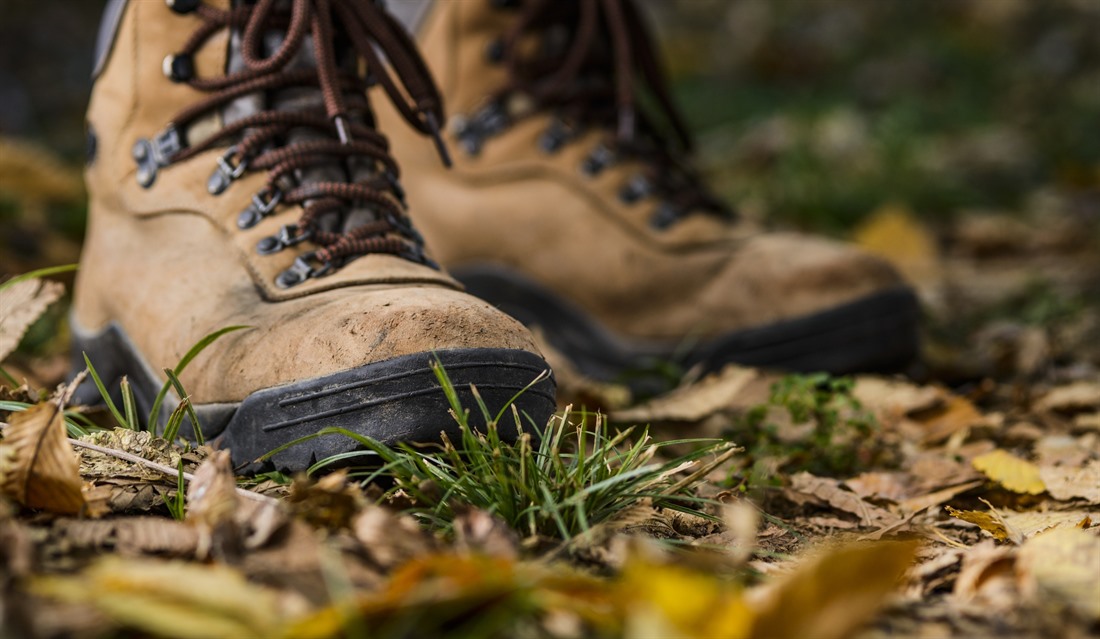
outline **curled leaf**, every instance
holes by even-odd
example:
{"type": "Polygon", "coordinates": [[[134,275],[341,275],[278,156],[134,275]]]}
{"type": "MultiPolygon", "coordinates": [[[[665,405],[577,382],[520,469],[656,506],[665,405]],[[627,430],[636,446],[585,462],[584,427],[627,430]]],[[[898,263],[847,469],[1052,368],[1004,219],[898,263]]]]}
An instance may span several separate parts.
{"type": "Polygon", "coordinates": [[[757,610],[757,617],[750,636],[754,638],[787,637],[814,637],[818,639],[842,639],[871,619],[898,585],[903,574],[915,557],[917,546],[914,542],[876,542],[871,544],[844,547],[826,554],[793,572],[766,595],[757,610]]]}
{"type": "Polygon", "coordinates": [[[211,551],[220,556],[235,554],[241,540],[234,515],[240,506],[240,499],[237,494],[235,477],[232,471],[229,452],[222,450],[216,452],[202,463],[196,471],[187,491],[186,498],[187,509],[186,522],[196,527],[199,533],[198,557],[205,558],[211,551]]]}
{"type": "Polygon", "coordinates": [[[79,460],[68,441],[62,411],[53,402],[39,404],[23,412],[14,414],[0,444],[0,491],[26,507],[61,514],[78,514],[85,505],[79,468],[79,460]]]}

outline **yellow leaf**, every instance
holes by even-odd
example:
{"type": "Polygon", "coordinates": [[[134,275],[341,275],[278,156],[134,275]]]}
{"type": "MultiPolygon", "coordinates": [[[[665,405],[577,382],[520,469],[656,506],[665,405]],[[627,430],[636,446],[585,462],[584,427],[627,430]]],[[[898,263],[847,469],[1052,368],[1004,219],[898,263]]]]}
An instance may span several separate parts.
{"type": "Polygon", "coordinates": [[[979,471],[1008,490],[1019,493],[1036,495],[1045,491],[1046,487],[1040,475],[1039,469],[1035,464],[1019,458],[1003,450],[999,449],[974,458],[971,463],[979,471]]]}
{"type": "Polygon", "coordinates": [[[667,636],[736,639],[748,636],[754,615],[744,598],[740,588],[706,574],[678,566],[636,561],[626,567],[618,587],[627,607],[626,636],[632,638],[667,636]]]}
{"type": "Polygon", "coordinates": [[[125,627],[160,636],[188,639],[217,639],[239,637],[274,637],[281,617],[276,597],[272,592],[250,583],[236,570],[225,566],[137,559],[104,558],[74,577],[40,577],[31,581],[30,590],[38,595],[91,605],[125,627]]]}
{"type": "Polygon", "coordinates": [[[1044,601],[1054,600],[1062,603],[1093,621],[1100,620],[1100,538],[1076,527],[1062,526],[1032,537],[1020,548],[1019,563],[1021,572],[1034,580],[1033,584],[1044,601]]]}
{"type": "Polygon", "coordinates": [[[886,204],[875,211],[853,232],[853,241],[864,249],[888,260],[912,280],[920,283],[935,273],[938,257],[938,250],[933,236],[907,206],[895,204],[886,204]]]}
{"type": "Polygon", "coordinates": [[[62,514],[75,514],[80,512],[85,504],[79,472],[79,459],[68,442],[62,413],[57,405],[51,402],[39,404],[23,412],[13,414],[10,425],[4,432],[4,438],[0,446],[0,491],[26,507],[62,514]]]}
{"type": "Polygon", "coordinates": [[[0,289],[0,362],[15,350],[25,333],[39,318],[51,304],[61,297],[64,289],[63,285],[57,282],[34,278],[14,283],[10,286],[0,289]]]}
{"type": "Polygon", "coordinates": [[[756,639],[769,639],[779,637],[812,637],[816,639],[840,639],[847,636],[871,619],[897,585],[902,575],[914,559],[917,544],[912,542],[877,542],[872,544],[848,546],[824,555],[791,573],[767,595],[757,613],[751,636],[756,639]]]}
{"type": "Polygon", "coordinates": [[[983,530],[989,533],[996,539],[1000,541],[1005,541],[1008,537],[1008,531],[1002,519],[991,512],[973,511],[975,510],[960,511],[950,506],[946,506],[946,510],[951,516],[979,526],[983,530]]]}

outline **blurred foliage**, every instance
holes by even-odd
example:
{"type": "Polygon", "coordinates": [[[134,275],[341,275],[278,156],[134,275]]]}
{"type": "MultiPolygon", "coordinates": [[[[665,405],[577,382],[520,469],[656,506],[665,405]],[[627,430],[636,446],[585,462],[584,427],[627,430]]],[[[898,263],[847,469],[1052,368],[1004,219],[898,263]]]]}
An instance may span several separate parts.
{"type": "Polygon", "coordinates": [[[657,3],[667,60],[688,117],[699,133],[702,159],[720,192],[754,212],[818,228],[848,228],[885,201],[904,202],[929,219],[949,218],[963,208],[1022,210],[1038,190],[1050,188],[1067,193],[1096,216],[1100,207],[1100,136],[1094,132],[1100,109],[1100,6],[1096,0],[928,0],[920,2],[849,0],[698,0],[657,3]]]}

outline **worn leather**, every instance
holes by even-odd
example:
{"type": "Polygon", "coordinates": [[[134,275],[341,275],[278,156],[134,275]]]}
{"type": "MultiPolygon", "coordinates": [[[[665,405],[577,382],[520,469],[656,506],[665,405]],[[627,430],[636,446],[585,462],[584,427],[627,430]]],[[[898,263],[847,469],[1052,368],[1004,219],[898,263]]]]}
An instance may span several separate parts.
{"type": "MultiPolygon", "coordinates": [[[[101,330],[113,322],[121,326],[155,370],[171,367],[202,337],[228,325],[247,325],[253,328],[224,336],[190,365],[181,380],[196,403],[235,402],[260,389],[315,377],[406,354],[454,348],[485,347],[537,351],[528,332],[518,322],[467,294],[445,273],[394,256],[374,254],[358,258],[336,272],[283,291],[273,285],[274,278],[311,245],[307,243],[271,256],[258,255],[255,243],[301,216],[299,207],[284,207],[248,232],[237,229],[236,218],[264,183],[264,173],[248,173],[217,198],[207,193],[206,182],[222,150],[214,150],[160,171],[151,189],[138,186],[131,149],[136,140],[156,136],[179,110],[204,96],[184,84],[174,84],[161,73],[161,60],[181,47],[197,25],[197,18],[175,15],[162,1],[143,0],[128,3],[108,60],[95,85],[87,118],[100,140],[98,156],[85,172],[90,199],[89,226],[74,298],[74,318],[83,330],[101,330]]],[[[202,49],[195,62],[200,75],[222,74],[225,70],[228,35],[224,33],[202,49]]]]}
{"type": "MultiPolygon", "coordinates": [[[[550,155],[538,148],[538,138],[549,125],[549,115],[530,116],[500,134],[487,139],[479,156],[469,156],[450,138],[456,165],[452,171],[443,170],[429,143],[398,129],[396,112],[386,104],[377,108],[380,125],[392,133],[393,151],[401,163],[415,221],[444,265],[455,270],[471,264],[492,264],[512,269],[569,301],[620,335],[636,338],[674,340],[688,335],[708,337],[826,310],[904,283],[894,269],[883,261],[841,243],[798,234],[764,232],[748,222],[730,223],[708,215],[694,215],[663,231],[648,223],[659,203],[650,199],[624,205],[618,198],[619,189],[642,167],[630,161],[614,165],[593,178],[579,171],[580,162],[606,134],[593,130],[550,155]]],[[[516,13],[491,7],[490,0],[436,1],[416,35],[441,87],[451,119],[471,115],[507,80],[503,65],[490,62],[486,52],[492,41],[501,37],[516,13]]]]}

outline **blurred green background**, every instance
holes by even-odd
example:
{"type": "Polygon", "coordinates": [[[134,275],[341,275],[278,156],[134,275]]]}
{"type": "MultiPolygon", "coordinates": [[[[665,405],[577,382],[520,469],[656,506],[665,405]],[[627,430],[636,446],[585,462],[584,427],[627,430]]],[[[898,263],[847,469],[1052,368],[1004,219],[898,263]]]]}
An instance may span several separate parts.
{"type": "MultiPolygon", "coordinates": [[[[742,206],[779,221],[835,231],[848,228],[885,202],[903,202],[929,219],[949,218],[965,207],[1013,211],[1033,205],[1035,197],[1063,196],[1080,215],[1100,220],[1100,0],[647,0],[683,107],[699,136],[701,161],[719,191],[742,206]]],[[[0,135],[37,140],[77,166],[83,150],[82,119],[95,32],[103,0],[5,0],[0,5],[0,135]]]]}

